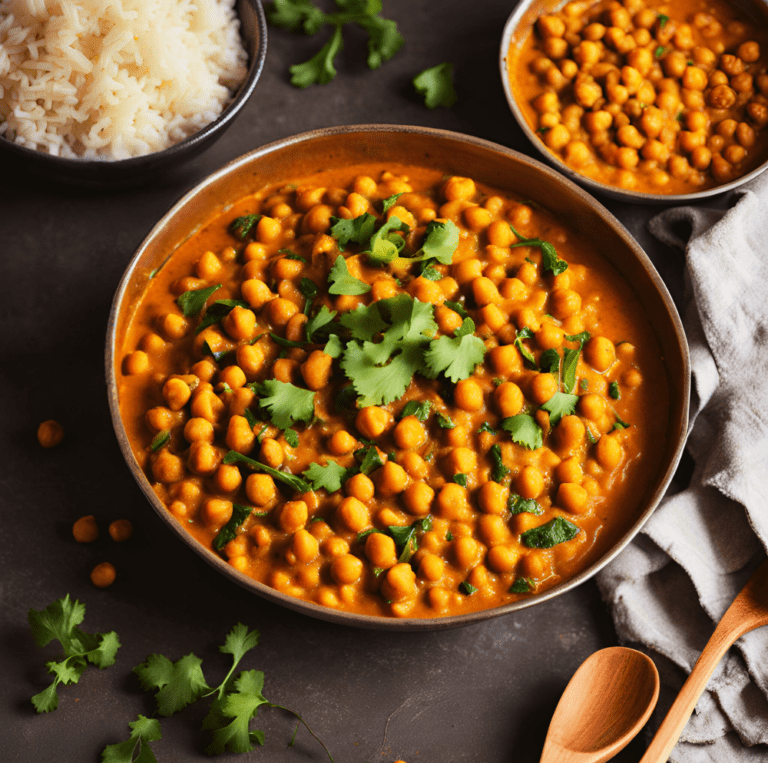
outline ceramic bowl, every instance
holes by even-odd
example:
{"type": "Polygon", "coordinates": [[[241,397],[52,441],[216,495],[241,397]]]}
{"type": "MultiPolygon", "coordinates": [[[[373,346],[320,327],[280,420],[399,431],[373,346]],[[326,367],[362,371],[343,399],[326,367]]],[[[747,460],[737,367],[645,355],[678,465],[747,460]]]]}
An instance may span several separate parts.
{"type": "MultiPolygon", "coordinates": [[[[523,43],[539,16],[557,11],[565,4],[565,0],[521,0],[509,17],[503,29],[499,59],[499,65],[502,84],[510,110],[523,131],[533,146],[549,164],[568,177],[595,193],[632,203],[678,205],[717,195],[733,189],[751,180],[768,168],[768,158],[759,166],[733,181],[695,192],[683,194],[656,194],[627,190],[591,179],[577,172],[547,147],[528,123],[512,89],[509,76],[508,61],[510,49],[523,43]]],[[[768,27],[768,0],[741,0],[735,4],[757,24],[768,27]]]]}
{"type": "Polygon", "coordinates": [[[668,291],[646,254],[616,219],[581,188],[540,163],[507,148],[480,139],[446,131],[408,126],[367,125],[330,128],[283,139],[240,157],[202,181],[163,216],[138,249],[121,280],[112,305],[106,344],[106,371],[109,401],[114,428],[128,467],[148,501],[171,532],[226,577],[258,595],[289,608],[317,618],[360,627],[390,630],[419,630],[442,629],[478,622],[540,604],[573,589],[596,573],[628,544],[651,514],[667,488],[682,453],[686,430],[690,380],[688,349],[680,320],[668,291]],[[670,418],[666,436],[658,443],[664,454],[659,471],[649,483],[636,513],[613,534],[615,541],[604,554],[580,574],[543,593],[501,607],[458,616],[418,619],[368,616],[337,611],[285,595],[242,574],[190,536],[157,497],[133,453],[120,412],[118,379],[123,352],[119,344],[151,274],[194,230],[202,228],[230,202],[254,191],[254,178],[260,186],[287,182],[317,171],[370,162],[398,162],[440,169],[446,173],[470,176],[493,187],[510,190],[525,188],[526,197],[558,212],[558,218],[586,236],[629,283],[650,315],[666,363],[670,389],[670,418]]]}
{"type": "Polygon", "coordinates": [[[267,42],[266,18],[260,0],[237,0],[236,8],[241,24],[240,32],[249,58],[248,72],[239,89],[219,117],[196,133],[166,149],[146,155],[113,161],[63,158],[22,146],[0,136],[0,156],[27,170],[60,183],[85,188],[109,189],[139,186],[188,162],[208,148],[224,134],[252,95],[262,71],[266,56],[267,42]]]}

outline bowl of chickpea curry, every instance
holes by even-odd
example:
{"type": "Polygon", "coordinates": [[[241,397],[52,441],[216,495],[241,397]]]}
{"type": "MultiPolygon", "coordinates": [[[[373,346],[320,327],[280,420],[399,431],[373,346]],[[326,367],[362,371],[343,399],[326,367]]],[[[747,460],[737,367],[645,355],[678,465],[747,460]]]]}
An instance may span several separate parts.
{"type": "Polygon", "coordinates": [[[535,147],[559,169],[591,190],[618,198],[651,203],[670,203],[697,199],[726,191],[754,177],[768,167],[768,6],[761,0],[735,4],[724,0],[685,0],[673,3],[666,0],[571,0],[528,0],[518,5],[506,24],[501,45],[500,67],[505,93],[512,112],[535,147]]]}
{"type": "Polygon", "coordinates": [[[260,595],[318,618],[364,627],[413,630],[451,627],[514,611],[571,589],[616,555],[645,522],[668,485],[682,451],[690,386],[687,346],[673,302],[645,254],[612,216],[577,186],[534,160],[483,140],[423,127],[361,126],[332,128],[289,138],[243,156],[205,180],[169,211],[139,248],[116,293],[108,332],[107,375],[113,422],[127,465],[158,514],[174,532],[223,574],[260,595]]]}

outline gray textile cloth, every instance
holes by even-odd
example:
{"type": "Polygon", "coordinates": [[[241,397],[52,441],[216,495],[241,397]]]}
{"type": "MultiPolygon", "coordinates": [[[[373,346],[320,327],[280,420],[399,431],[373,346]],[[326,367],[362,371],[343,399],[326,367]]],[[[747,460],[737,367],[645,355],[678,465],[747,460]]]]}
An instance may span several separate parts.
{"type": "MultiPolygon", "coordinates": [[[[602,594],[611,609],[620,641],[644,646],[660,667],[664,689],[650,729],[656,729],[721,617],[768,549],[768,172],[738,191],[735,205],[725,212],[696,207],[670,209],[650,220],[649,229],[661,242],[686,251],[686,301],[683,319],[691,353],[693,383],[688,449],[696,464],[689,488],[666,497],[634,542],[596,578],[602,594]],[[682,227],[692,229],[687,245],[676,232],[682,227]]],[[[749,633],[725,656],[710,682],[670,759],[676,763],[739,763],[768,760],[768,627],[749,633]]]]}

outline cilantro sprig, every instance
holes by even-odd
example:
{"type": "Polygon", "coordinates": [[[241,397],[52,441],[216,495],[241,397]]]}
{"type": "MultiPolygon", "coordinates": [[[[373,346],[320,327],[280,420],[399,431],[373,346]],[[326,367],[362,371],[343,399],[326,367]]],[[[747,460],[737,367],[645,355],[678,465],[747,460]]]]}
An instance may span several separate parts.
{"type": "Polygon", "coordinates": [[[549,270],[554,276],[558,275],[567,270],[568,266],[567,262],[559,258],[555,247],[549,242],[539,239],[527,239],[510,224],[510,229],[520,241],[511,245],[510,248],[514,248],[522,246],[527,246],[538,247],[542,254],[542,265],[545,270],[549,270]]]}
{"type": "Polygon", "coordinates": [[[222,284],[216,284],[212,286],[200,289],[187,291],[178,296],[176,301],[182,312],[185,317],[193,317],[198,315],[203,309],[207,301],[213,293],[222,287],[222,284]]]}
{"type": "Polygon", "coordinates": [[[461,326],[454,332],[454,337],[442,336],[430,343],[429,349],[425,354],[425,361],[431,376],[435,377],[443,372],[453,383],[468,378],[482,361],[486,351],[485,344],[481,338],[474,335],[475,325],[471,318],[465,318],[461,326]]]}
{"type": "Polygon", "coordinates": [[[336,0],[337,12],[325,13],[310,0],[274,0],[267,12],[268,22],[288,30],[313,35],[324,26],[332,27],[332,36],[312,58],[305,62],[290,67],[291,84],[302,89],[313,84],[326,84],[334,79],[337,73],[334,64],[335,59],[343,47],[343,30],[347,25],[356,24],[368,34],[368,47],[367,64],[370,69],[378,69],[383,62],[390,60],[405,43],[394,21],[381,17],[382,5],[381,0],[336,0]]]}
{"type": "Polygon", "coordinates": [[[423,96],[428,109],[433,109],[439,106],[449,108],[455,104],[458,96],[453,84],[453,63],[444,62],[421,72],[413,80],[413,84],[417,92],[423,96]]]}
{"type": "Polygon", "coordinates": [[[71,600],[68,594],[64,598],[57,600],[41,611],[30,609],[28,613],[28,621],[35,641],[40,648],[55,640],[61,644],[63,654],[60,659],[46,662],[46,668],[54,677],[53,682],[44,690],[31,698],[32,703],[38,713],[47,713],[55,710],[58,706],[57,688],[59,684],[65,685],[77,683],[89,663],[101,669],[114,665],[120,642],[114,630],[106,633],[89,634],[79,628],[85,617],[85,605],[76,600],[71,600]]]}

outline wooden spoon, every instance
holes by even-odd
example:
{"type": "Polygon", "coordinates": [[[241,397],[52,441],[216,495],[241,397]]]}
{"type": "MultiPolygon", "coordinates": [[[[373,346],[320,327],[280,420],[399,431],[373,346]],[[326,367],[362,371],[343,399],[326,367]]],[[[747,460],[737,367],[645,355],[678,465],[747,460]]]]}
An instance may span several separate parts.
{"type": "Polygon", "coordinates": [[[749,631],[768,624],[768,559],[755,572],[724,615],[695,665],[640,763],[666,763],[711,675],[722,657],[735,641],[749,631]]]}
{"type": "Polygon", "coordinates": [[[602,763],[610,759],[628,744],[645,724],[654,708],[659,694],[659,678],[655,665],[649,657],[638,651],[622,647],[610,647],[594,653],[577,670],[560,699],[549,727],[540,763],[602,763]]]}

